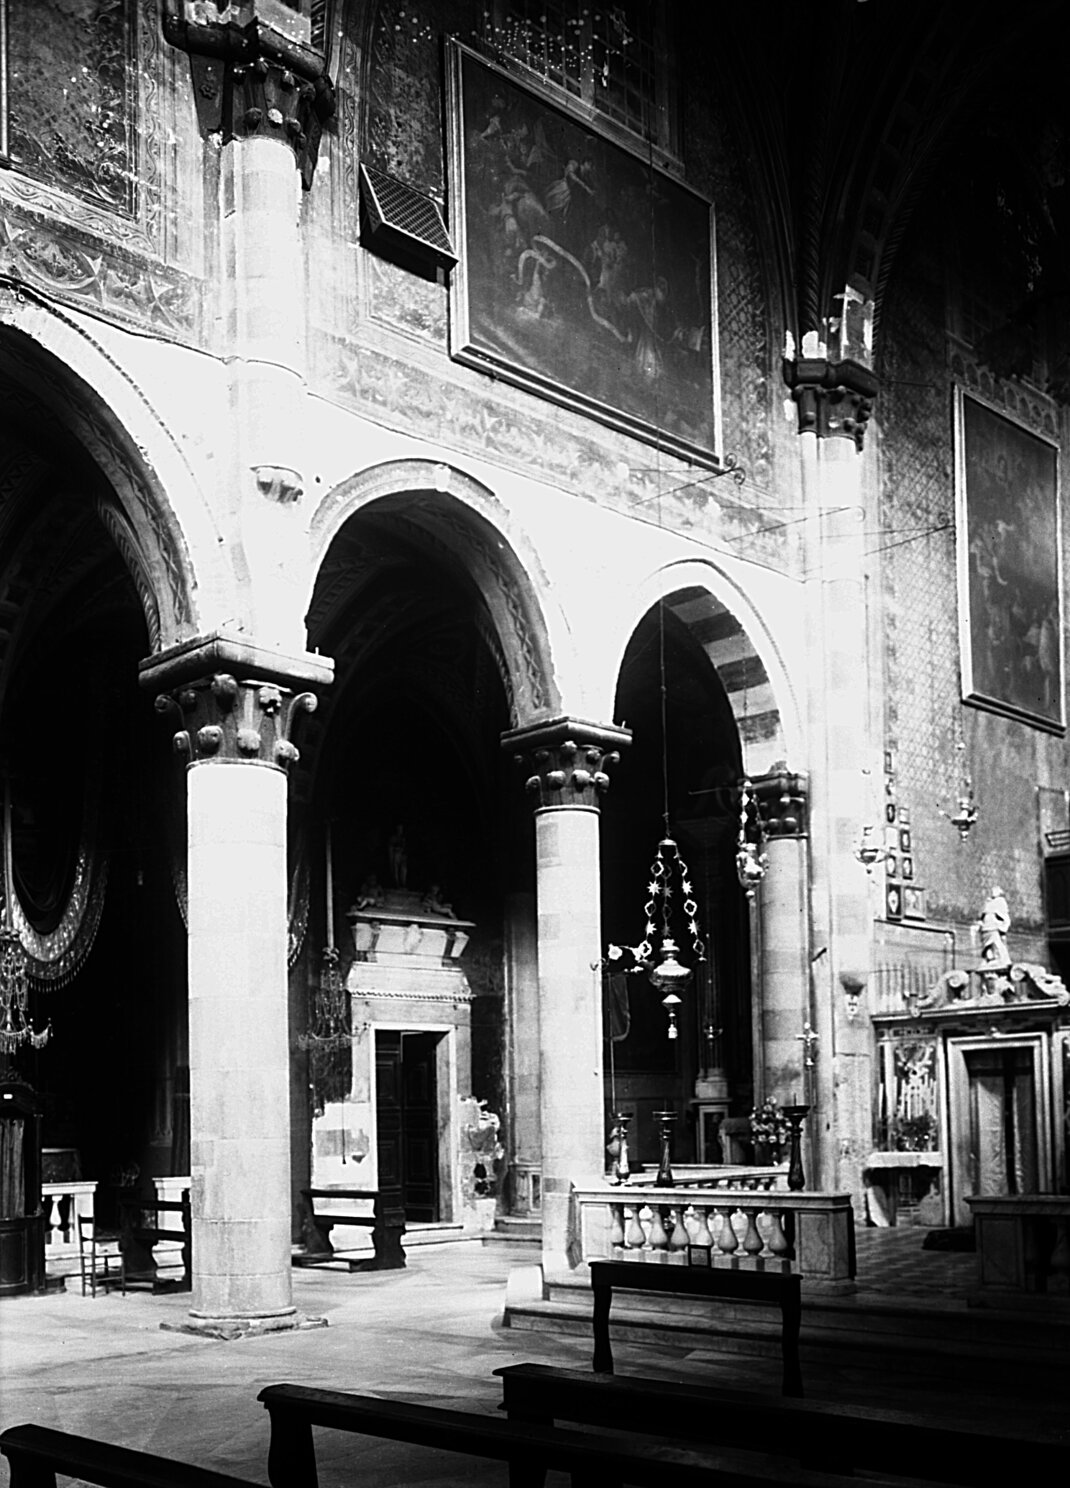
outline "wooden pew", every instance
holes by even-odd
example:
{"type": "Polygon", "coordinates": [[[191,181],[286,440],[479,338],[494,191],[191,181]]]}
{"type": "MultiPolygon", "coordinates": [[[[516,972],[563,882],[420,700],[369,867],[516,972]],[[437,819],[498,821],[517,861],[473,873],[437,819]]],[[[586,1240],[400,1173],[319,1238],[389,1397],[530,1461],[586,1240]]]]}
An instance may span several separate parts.
{"type": "Polygon", "coordinates": [[[184,1190],[180,1200],[164,1200],[157,1198],[119,1198],[120,1227],[119,1246],[123,1257],[126,1287],[148,1281],[155,1291],[169,1290],[187,1291],[192,1289],[192,1233],[190,1195],[188,1190],[184,1190]],[[176,1241],[181,1243],[183,1274],[180,1280],[158,1280],[157,1266],[152,1254],[152,1247],[162,1241],[176,1241]],[[176,1213],[180,1215],[180,1226],[165,1227],[158,1223],[160,1213],[176,1213]],[[157,1224],[145,1223],[145,1214],[156,1214],[157,1224]]]}
{"type": "MultiPolygon", "coordinates": [[[[257,1397],[268,1410],[271,1423],[268,1475],[272,1488],[318,1488],[313,1427],[330,1428],[450,1451],[508,1464],[510,1488],[538,1488],[548,1470],[571,1473],[573,1484],[632,1484],[652,1488],[765,1488],[772,1484],[804,1488],[851,1488],[852,1479],[780,1463],[699,1461],[673,1443],[644,1444],[553,1427],[524,1424],[469,1412],[289,1384],[267,1386],[257,1397]]],[[[869,1477],[866,1484],[900,1488],[902,1478],[869,1477]]]]}
{"type": "Polygon", "coordinates": [[[306,1256],[299,1258],[297,1264],[312,1265],[331,1259],[335,1253],[330,1237],[331,1228],[337,1225],[352,1225],[370,1229],[374,1250],[373,1258],[348,1260],[350,1271],[398,1269],[407,1267],[402,1241],[405,1231],[405,1213],[398,1193],[392,1199],[380,1191],[349,1189],[302,1189],[310,1214],[310,1242],[306,1256]],[[316,1213],[316,1202],[329,1200],[372,1201],[373,1214],[347,1215],[316,1213]]]}
{"type": "Polygon", "coordinates": [[[641,1262],[595,1260],[589,1263],[593,1291],[594,1371],[613,1374],[613,1365],[609,1334],[609,1320],[613,1288],[665,1292],[748,1303],[771,1304],[780,1307],[782,1321],[783,1395],[799,1397],[803,1395],[799,1350],[801,1311],[800,1277],[793,1274],[641,1262]]]}
{"type": "Polygon", "coordinates": [[[805,1401],[720,1387],[632,1377],[615,1377],[527,1362],[494,1370],[503,1380],[503,1409],[511,1421],[547,1425],[562,1420],[632,1433],[663,1436],[710,1447],[744,1448],[782,1457],[812,1468],[842,1473],[870,1470],[972,1488],[983,1482],[1045,1482],[1066,1472],[1066,1446],[970,1424],[922,1418],[907,1412],[856,1407],[831,1401],[805,1401]]]}
{"type": "Polygon", "coordinates": [[[251,1482],[210,1470],[36,1425],[28,1424],[9,1428],[0,1435],[0,1452],[8,1459],[10,1467],[10,1488],[56,1488],[56,1473],[108,1488],[255,1488],[251,1482]]]}

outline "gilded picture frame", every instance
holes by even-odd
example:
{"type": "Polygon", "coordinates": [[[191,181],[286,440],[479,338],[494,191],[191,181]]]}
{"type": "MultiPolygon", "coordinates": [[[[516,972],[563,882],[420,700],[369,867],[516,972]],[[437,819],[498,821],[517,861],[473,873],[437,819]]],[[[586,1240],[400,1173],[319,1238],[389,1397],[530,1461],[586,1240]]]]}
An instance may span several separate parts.
{"type": "Polygon", "coordinates": [[[601,131],[590,108],[573,114],[535,84],[496,67],[458,42],[450,42],[447,59],[449,117],[451,122],[449,226],[460,261],[451,275],[450,353],[456,359],[700,462],[718,465],[721,440],[717,370],[714,218],[711,202],[601,131]]]}
{"type": "Polygon", "coordinates": [[[958,387],[954,403],[959,626],[963,700],[1054,733],[1065,733],[1061,526],[1057,445],[958,387]]]}

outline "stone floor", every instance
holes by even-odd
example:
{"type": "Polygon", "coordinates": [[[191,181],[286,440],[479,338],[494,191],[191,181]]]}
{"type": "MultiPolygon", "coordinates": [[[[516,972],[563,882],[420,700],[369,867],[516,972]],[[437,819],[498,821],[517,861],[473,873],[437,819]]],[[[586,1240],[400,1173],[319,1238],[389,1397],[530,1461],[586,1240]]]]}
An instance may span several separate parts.
{"type": "MultiPolygon", "coordinates": [[[[295,1270],[295,1303],[305,1315],[326,1316],[330,1326],[222,1343],[160,1328],[161,1322],[182,1325],[189,1305],[188,1294],[153,1296],[145,1291],[83,1298],[78,1290],[0,1301],[0,1428],[32,1421],[199,1464],[266,1484],[267,1417],[255,1396],[265,1384],[289,1381],[494,1412],[501,1388],[491,1371],[504,1364],[532,1359],[586,1368],[591,1364],[589,1339],[514,1331],[500,1325],[509,1270],[537,1259],[525,1246],[451,1244],[413,1249],[405,1271],[374,1274],[295,1270]]],[[[477,1488],[506,1481],[504,1468],[423,1450],[325,1432],[317,1434],[321,1488],[390,1488],[402,1484],[477,1488]]],[[[927,1298],[932,1307],[958,1306],[973,1277],[973,1256],[921,1251],[922,1230],[866,1231],[859,1237],[859,1281],[869,1291],[927,1298]]],[[[613,1344],[620,1373],[696,1373],[748,1387],[753,1381],[719,1373],[706,1356],[665,1358],[653,1369],[648,1345],[613,1344]]],[[[964,1394],[947,1413],[989,1419],[991,1405],[964,1394]]],[[[851,1398],[850,1380],[829,1375],[812,1392],[851,1398]]],[[[1047,1411],[1064,1412],[1065,1401],[1036,1402],[1047,1411]]],[[[7,1464],[1,1464],[0,1483],[7,1484],[7,1464]]]]}

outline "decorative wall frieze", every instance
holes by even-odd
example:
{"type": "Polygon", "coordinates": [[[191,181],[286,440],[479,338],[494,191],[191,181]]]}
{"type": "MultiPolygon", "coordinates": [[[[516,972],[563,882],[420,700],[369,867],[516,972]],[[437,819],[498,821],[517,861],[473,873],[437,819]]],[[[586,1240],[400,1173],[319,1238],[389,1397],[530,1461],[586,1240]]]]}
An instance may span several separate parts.
{"type": "Polygon", "coordinates": [[[507,732],[502,737],[502,747],[513,752],[517,765],[525,771],[525,788],[537,806],[565,808],[597,808],[600,796],[610,787],[608,769],[620,761],[620,750],[631,742],[631,730],[611,725],[601,725],[562,717],[507,732]]]}
{"type": "Polygon", "coordinates": [[[865,432],[879,388],[878,378],[870,369],[853,360],[831,361],[823,357],[802,357],[783,361],[783,375],[798,409],[798,428],[800,433],[814,432],[819,438],[842,437],[851,439],[859,451],[863,448],[865,432]]]}
{"type": "Polygon", "coordinates": [[[324,54],[312,45],[309,17],[275,0],[245,0],[245,4],[209,7],[201,0],[165,0],[163,31],[168,42],[189,54],[199,122],[205,132],[234,140],[258,135],[289,143],[295,152],[306,190],[312,184],[323,126],[335,113],[334,88],[326,75],[324,54]]]}
{"type": "Polygon", "coordinates": [[[273,683],[238,678],[222,672],[210,677],[156,697],[156,711],[168,715],[179,724],[174,736],[175,753],[192,763],[223,762],[267,765],[286,770],[299,759],[299,752],[288,736],[298,714],[315,710],[318,701],[311,692],[293,693],[273,683]]]}
{"type": "Polygon", "coordinates": [[[768,837],[804,837],[809,829],[809,791],[807,775],[792,773],[783,765],[751,781],[751,792],[756,801],[764,833],[768,837]]]}

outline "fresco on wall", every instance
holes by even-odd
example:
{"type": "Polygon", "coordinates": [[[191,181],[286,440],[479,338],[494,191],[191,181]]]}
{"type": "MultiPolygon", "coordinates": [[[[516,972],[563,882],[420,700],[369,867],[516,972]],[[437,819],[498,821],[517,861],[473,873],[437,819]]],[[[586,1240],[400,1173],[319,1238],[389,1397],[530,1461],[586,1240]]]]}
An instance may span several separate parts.
{"type": "Polygon", "coordinates": [[[681,452],[713,454],[716,444],[712,295],[713,251],[710,203],[457,45],[451,53],[451,116],[454,122],[451,227],[461,263],[455,272],[451,348],[456,357],[594,414],[609,423],[650,436],[681,452]]]}
{"type": "Polygon", "coordinates": [[[1064,725],[1057,448],[959,390],[956,406],[956,449],[962,673],[964,699],[1054,730],[1064,725]]]}
{"type": "Polygon", "coordinates": [[[135,0],[7,0],[6,106],[6,142],[9,161],[18,171],[98,204],[128,212],[134,211],[135,59],[135,0]]]}

